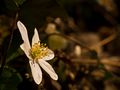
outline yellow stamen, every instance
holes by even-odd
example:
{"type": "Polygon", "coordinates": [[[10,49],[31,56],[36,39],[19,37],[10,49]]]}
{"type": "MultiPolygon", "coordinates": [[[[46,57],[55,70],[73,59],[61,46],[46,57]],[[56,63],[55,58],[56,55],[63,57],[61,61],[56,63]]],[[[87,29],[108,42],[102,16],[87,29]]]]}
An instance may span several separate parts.
{"type": "Polygon", "coordinates": [[[43,44],[35,43],[32,47],[30,51],[30,55],[33,59],[34,60],[42,59],[43,57],[48,55],[48,46],[47,48],[46,44],[43,44]]]}

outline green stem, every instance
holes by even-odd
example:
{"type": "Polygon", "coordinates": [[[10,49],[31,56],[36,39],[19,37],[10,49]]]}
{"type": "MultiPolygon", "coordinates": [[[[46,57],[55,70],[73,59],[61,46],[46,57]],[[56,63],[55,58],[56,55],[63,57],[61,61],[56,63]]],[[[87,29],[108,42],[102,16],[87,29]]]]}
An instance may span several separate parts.
{"type": "Polygon", "coordinates": [[[10,37],[9,43],[7,48],[7,52],[6,50],[5,54],[3,50],[3,56],[1,57],[2,63],[0,69],[0,77],[1,75],[3,70],[6,62],[7,55],[11,45],[13,37],[14,27],[15,27],[18,16],[18,13],[16,13],[16,16],[14,21],[10,29],[11,30],[12,30],[10,37]]]}

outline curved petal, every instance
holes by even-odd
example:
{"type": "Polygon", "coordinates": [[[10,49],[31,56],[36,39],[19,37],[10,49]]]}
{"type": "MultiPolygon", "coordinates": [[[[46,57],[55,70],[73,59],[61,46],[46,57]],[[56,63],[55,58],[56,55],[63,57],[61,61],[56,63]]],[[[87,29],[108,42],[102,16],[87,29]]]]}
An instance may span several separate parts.
{"type": "Polygon", "coordinates": [[[29,42],[27,30],[23,23],[19,21],[18,20],[17,25],[19,30],[23,40],[30,49],[30,43],[29,42]]]}
{"type": "Polygon", "coordinates": [[[54,70],[50,64],[43,60],[38,60],[39,63],[42,68],[49,74],[52,79],[57,80],[58,79],[58,75],[56,74],[54,70]]]}
{"type": "Polygon", "coordinates": [[[33,77],[34,80],[36,84],[40,84],[42,80],[42,74],[41,70],[39,66],[36,62],[30,61],[29,61],[31,69],[31,70],[33,77]]]}
{"type": "Polygon", "coordinates": [[[26,43],[24,41],[24,43],[20,45],[20,47],[24,52],[29,59],[31,59],[31,57],[29,55],[29,51],[30,49],[26,43]]]}
{"type": "Polygon", "coordinates": [[[37,29],[35,27],[34,34],[32,40],[32,45],[34,45],[36,43],[40,42],[40,41],[37,29]]]}
{"type": "Polygon", "coordinates": [[[54,58],[54,52],[52,50],[48,49],[48,55],[45,56],[41,59],[44,60],[50,60],[54,58]]]}

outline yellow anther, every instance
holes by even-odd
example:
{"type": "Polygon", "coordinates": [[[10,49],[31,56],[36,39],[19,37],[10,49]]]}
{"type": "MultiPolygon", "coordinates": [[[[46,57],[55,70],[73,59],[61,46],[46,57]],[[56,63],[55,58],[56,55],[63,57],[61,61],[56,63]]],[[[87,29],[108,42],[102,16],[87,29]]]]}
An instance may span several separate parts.
{"type": "Polygon", "coordinates": [[[32,47],[30,51],[30,55],[33,59],[34,60],[42,59],[44,56],[48,55],[48,46],[47,48],[46,44],[43,44],[35,43],[32,47]]]}

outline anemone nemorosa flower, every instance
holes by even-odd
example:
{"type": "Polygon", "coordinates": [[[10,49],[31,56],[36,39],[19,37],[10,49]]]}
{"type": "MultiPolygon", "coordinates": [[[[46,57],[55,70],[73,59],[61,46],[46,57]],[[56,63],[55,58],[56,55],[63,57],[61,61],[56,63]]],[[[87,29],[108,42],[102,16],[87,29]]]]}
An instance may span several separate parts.
{"type": "Polygon", "coordinates": [[[48,48],[45,44],[40,44],[40,41],[38,33],[36,28],[35,28],[33,37],[32,38],[32,44],[31,46],[28,38],[28,35],[26,27],[24,26],[22,22],[18,21],[17,24],[19,30],[23,40],[23,44],[20,45],[20,47],[24,52],[29,59],[29,63],[31,68],[31,73],[32,71],[33,78],[36,83],[36,84],[40,84],[42,80],[42,73],[40,67],[41,67],[49,74],[52,79],[57,80],[58,78],[58,77],[51,65],[49,63],[45,62],[54,58],[54,52],[48,48]]]}

